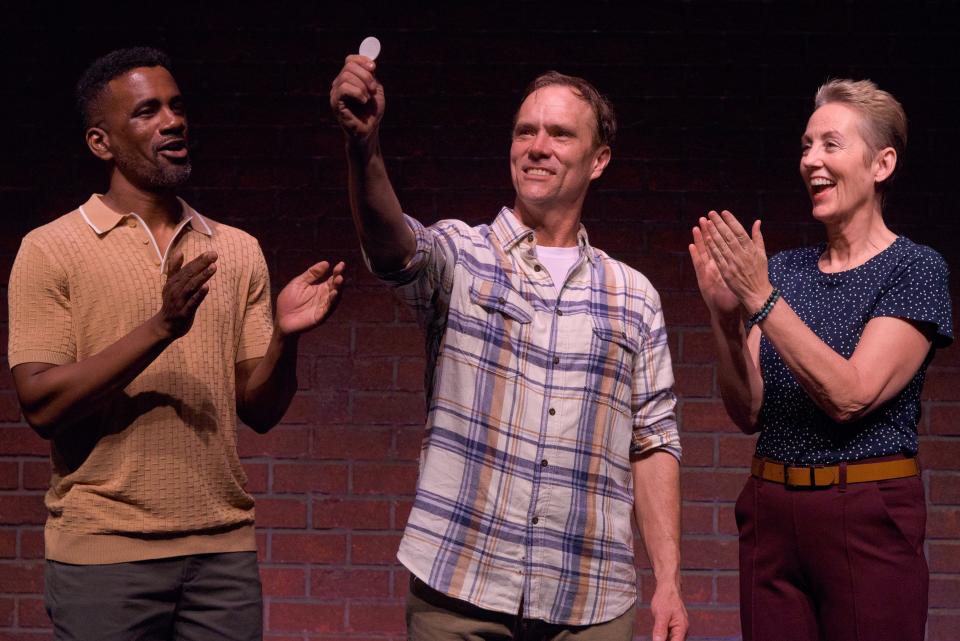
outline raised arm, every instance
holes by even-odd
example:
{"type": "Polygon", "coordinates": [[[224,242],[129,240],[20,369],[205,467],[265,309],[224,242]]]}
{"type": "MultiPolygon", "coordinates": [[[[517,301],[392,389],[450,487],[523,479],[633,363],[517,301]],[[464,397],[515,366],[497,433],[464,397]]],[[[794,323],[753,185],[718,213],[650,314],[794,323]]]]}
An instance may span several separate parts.
{"type": "MultiPolygon", "coordinates": [[[[797,315],[785,300],[779,299],[759,325],[812,401],[836,422],[847,422],[861,418],[898,394],[914,376],[929,353],[932,339],[920,324],[894,317],[877,317],[867,322],[857,347],[849,359],[843,357],[817,336],[797,315]]],[[[752,313],[762,308],[773,291],[766,269],[767,262],[759,221],[753,225],[752,238],[730,212],[710,212],[709,219],[701,219],[700,227],[707,248],[725,282],[744,308],[752,313]]]]}
{"type": "Polygon", "coordinates": [[[748,336],[744,329],[740,302],[724,282],[715,263],[706,248],[701,230],[695,227],[693,231],[693,243],[688,246],[701,294],[710,312],[711,326],[717,349],[718,383],[725,407],[732,420],[745,433],[755,433],[763,395],[763,383],[759,367],[759,353],[760,331],[754,327],[748,336]]]}
{"type": "Polygon", "coordinates": [[[385,109],[384,89],[374,74],[376,63],[365,56],[351,55],[346,58],[344,67],[332,83],[330,98],[331,109],[345,134],[349,179],[349,196],[352,216],[363,248],[375,273],[389,273],[403,268],[414,255],[416,244],[413,232],[407,227],[399,201],[388,177],[379,141],[379,128],[385,109]]]}
{"type": "Polygon", "coordinates": [[[125,387],[160,355],[169,345],[188,331],[192,325],[196,311],[208,291],[207,281],[215,272],[216,252],[206,252],[183,266],[183,257],[180,253],[171,260],[167,271],[168,277],[162,291],[162,305],[157,314],[102,351],[81,361],[59,365],[39,362],[20,363],[12,369],[14,382],[24,416],[29,424],[44,438],[51,438],[97,410],[109,396],[125,387]]]}

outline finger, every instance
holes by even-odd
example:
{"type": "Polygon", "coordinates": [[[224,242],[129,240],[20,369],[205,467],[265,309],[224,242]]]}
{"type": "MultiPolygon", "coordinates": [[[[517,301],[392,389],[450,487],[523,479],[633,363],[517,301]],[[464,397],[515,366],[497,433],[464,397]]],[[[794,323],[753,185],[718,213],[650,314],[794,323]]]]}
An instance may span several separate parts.
{"type": "Polygon", "coordinates": [[[345,67],[351,65],[351,63],[358,64],[372,73],[376,70],[376,62],[365,56],[357,54],[351,54],[345,57],[345,67]]]}
{"type": "Polygon", "coordinates": [[[182,291],[186,294],[191,294],[204,287],[206,282],[213,276],[217,269],[217,264],[209,264],[206,268],[190,277],[184,284],[182,291]]]}
{"type": "Polygon", "coordinates": [[[731,212],[725,210],[720,213],[723,220],[733,233],[740,245],[747,248],[751,243],[750,238],[741,224],[731,212]]]}
{"type": "Polygon", "coordinates": [[[725,261],[730,250],[730,248],[717,227],[712,221],[708,220],[704,226],[706,231],[704,237],[706,246],[711,257],[716,261],[722,259],[725,261]]]}
{"type": "Polygon", "coordinates": [[[752,230],[752,241],[757,249],[762,255],[766,256],[765,242],[761,230],[761,220],[756,220],[753,225],[752,230]]]}
{"type": "Polygon", "coordinates": [[[188,313],[194,313],[199,306],[206,297],[209,291],[209,286],[204,285],[190,296],[190,297],[185,304],[185,311],[188,313]]]}
{"type": "Polygon", "coordinates": [[[184,259],[184,255],[180,252],[176,252],[168,262],[166,271],[168,278],[176,274],[181,269],[184,259]]]}
{"type": "Polygon", "coordinates": [[[353,100],[361,104],[366,104],[374,94],[363,85],[353,81],[344,81],[335,88],[334,98],[336,102],[341,103],[348,99],[353,100]]]}
{"type": "Polygon", "coordinates": [[[326,274],[329,268],[329,261],[322,261],[311,266],[296,278],[307,284],[315,284],[321,281],[326,274]]]}
{"type": "Polygon", "coordinates": [[[182,271],[185,278],[189,279],[202,272],[209,267],[214,265],[218,257],[217,253],[212,251],[202,253],[182,267],[182,271]]]}
{"type": "Polygon", "coordinates": [[[341,76],[345,77],[352,76],[370,91],[374,93],[379,83],[376,77],[372,72],[372,68],[367,66],[367,63],[374,64],[368,58],[361,56],[357,56],[357,60],[349,62],[341,72],[341,76]]]}
{"type": "Polygon", "coordinates": [[[668,617],[662,614],[659,613],[655,614],[654,623],[652,631],[652,641],[667,641],[668,627],[668,617]]]}
{"type": "Polygon", "coordinates": [[[710,212],[709,217],[710,222],[714,225],[720,235],[719,241],[729,244],[737,243],[735,234],[721,216],[715,212],[710,212]]]}

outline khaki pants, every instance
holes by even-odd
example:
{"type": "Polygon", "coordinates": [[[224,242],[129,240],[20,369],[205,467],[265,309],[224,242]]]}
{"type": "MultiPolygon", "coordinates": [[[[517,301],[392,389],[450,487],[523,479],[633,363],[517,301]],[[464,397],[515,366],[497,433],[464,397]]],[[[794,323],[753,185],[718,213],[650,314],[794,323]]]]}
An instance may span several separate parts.
{"type": "Polygon", "coordinates": [[[612,621],[588,626],[569,626],[553,624],[533,619],[523,619],[517,616],[483,609],[445,595],[432,589],[419,579],[412,577],[406,612],[409,641],[630,641],[633,636],[635,616],[634,607],[612,621]]]}

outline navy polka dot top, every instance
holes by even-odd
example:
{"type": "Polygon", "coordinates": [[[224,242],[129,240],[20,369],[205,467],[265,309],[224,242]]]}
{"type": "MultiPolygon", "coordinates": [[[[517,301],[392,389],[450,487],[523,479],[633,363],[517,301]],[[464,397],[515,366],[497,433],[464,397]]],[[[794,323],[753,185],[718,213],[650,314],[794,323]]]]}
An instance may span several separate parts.
{"type": "MultiPolygon", "coordinates": [[[[947,263],[936,251],[900,236],[890,246],[860,266],[838,273],[822,273],[816,264],[826,245],[789,250],[775,255],[769,262],[770,279],[804,323],[836,352],[847,358],[851,356],[869,319],[890,316],[928,323],[935,333],[933,345],[937,348],[951,344],[953,337],[947,263]]],[[[795,464],[826,464],[894,454],[916,455],[918,447],[917,425],[920,417],[920,395],[929,358],[899,394],[858,421],[842,424],[833,421],[811,401],[766,337],[762,337],[760,352],[764,397],[759,419],[762,430],[757,446],[757,456],[795,464]]]]}

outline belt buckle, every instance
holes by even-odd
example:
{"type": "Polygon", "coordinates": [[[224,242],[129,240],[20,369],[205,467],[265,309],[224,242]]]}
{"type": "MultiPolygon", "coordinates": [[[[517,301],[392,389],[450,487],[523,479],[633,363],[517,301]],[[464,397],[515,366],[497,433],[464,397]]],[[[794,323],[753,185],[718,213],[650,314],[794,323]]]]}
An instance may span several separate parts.
{"type": "MultiPolygon", "coordinates": [[[[809,489],[813,490],[818,488],[816,481],[815,470],[818,468],[823,468],[827,466],[823,464],[803,465],[791,465],[784,463],[784,484],[787,489],[795,490],[800,489],[809,489]],[[809,484],[795,484],[790,482],[790,468],[795,469],[805,469],[809,470],[809,484]]],[[[818,487],[829,487],[829,483],[818,487]]]]}

